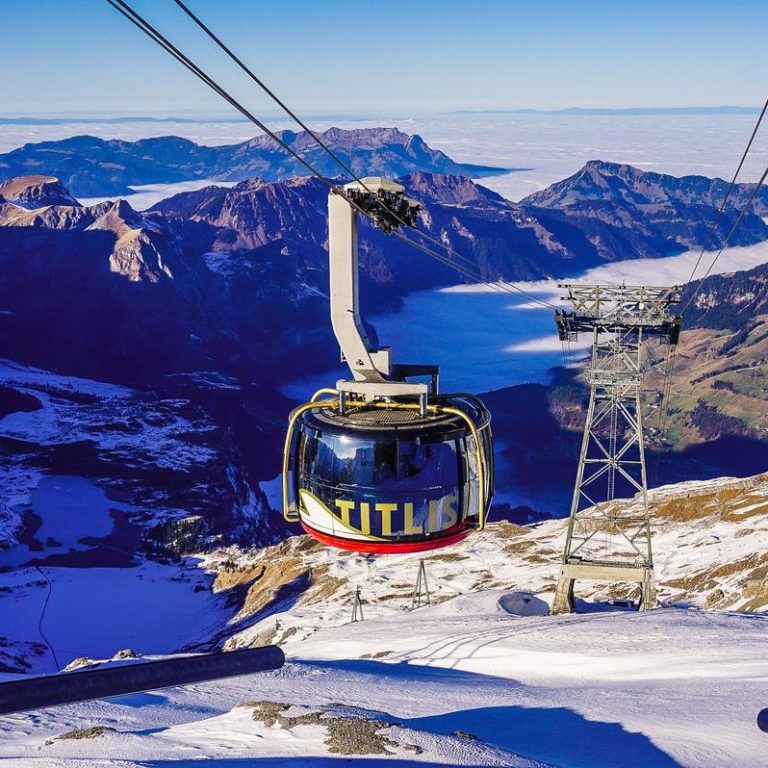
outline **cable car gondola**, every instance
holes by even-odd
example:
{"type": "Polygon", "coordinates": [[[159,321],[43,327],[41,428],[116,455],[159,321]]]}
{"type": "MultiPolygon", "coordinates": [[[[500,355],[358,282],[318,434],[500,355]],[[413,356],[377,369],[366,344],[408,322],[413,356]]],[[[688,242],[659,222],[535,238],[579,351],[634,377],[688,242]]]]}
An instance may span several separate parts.
{"type": "Polygon", "coordinates": [[[412,225],[419,206],[404,196],[403,187],[385,179],[366,179],[345,186],[343,195],[332,193],[329,198],[331,313],[334,331],[354,378],[337,382],[336,388],[320,390],[310,402],[297,408],[290,416],[284,455],[283,480],[284,516],[290,522],[300,522],[307,533],[323,543],[343,549],[369,553],[417,552],[449,545],[484,527],[493,492],[493,449],[489,413],[480,400],[472,395],[438,395],[438,366],[392,365],[390,348],[373,349],[361,323],[358,308],[356,210],[368,213],[376,226],[390,231],[402,223],[412,225]],[[408,380],[427,376],[430,382],[408,380]]]}

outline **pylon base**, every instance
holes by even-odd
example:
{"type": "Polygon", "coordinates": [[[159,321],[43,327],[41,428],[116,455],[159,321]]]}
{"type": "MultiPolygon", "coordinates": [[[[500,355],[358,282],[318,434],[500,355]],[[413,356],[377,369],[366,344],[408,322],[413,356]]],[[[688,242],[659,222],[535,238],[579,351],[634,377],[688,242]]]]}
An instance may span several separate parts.
{"type": "Polygon", "coordinates": [[[562,564],[552,609],[552,614],[575,613],[574,587],[577,580],[625,582],[640,583],[641,593],[639,611],[658,608],[654,571],[652,566],[628,566],[614,563],[581,562],[562,564]]]}

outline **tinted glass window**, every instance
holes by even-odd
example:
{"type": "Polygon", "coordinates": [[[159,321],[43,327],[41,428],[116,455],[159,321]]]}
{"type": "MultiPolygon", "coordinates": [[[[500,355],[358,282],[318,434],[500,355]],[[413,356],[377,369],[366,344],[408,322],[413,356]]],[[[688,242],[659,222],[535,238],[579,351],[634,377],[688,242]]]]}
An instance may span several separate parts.
{"type": "Polygon", "coordinates": [[[299,486],[321,501],[333,516],[340,535],[372,536],[378,538],[412,538],[449,529],[460,521],[464,490],[465,473],[462,466],[463,460],[454,441],[420,444],[409,441],[398,441],[389,436],[378,437],[323,434],[318,437],[305,437],[300,458],[299,486]]]}

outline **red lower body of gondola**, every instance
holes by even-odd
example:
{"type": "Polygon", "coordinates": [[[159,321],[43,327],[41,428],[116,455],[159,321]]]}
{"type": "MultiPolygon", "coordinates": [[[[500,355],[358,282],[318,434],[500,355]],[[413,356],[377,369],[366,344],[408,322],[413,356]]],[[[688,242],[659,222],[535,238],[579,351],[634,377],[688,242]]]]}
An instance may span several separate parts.
{"type": "Polygon", "coordinates": [[[469,526],[463,526],[449,531],[442,535],[425,540],[409,541],[371,541],[347,539],[320,532],[303,522],[301,524],[307,534],[324,544],[343,550],[359,552],[365,554],[402,554],[422,552],[445,547],[456,543],[467,537],[474,529],[469,526]]]}

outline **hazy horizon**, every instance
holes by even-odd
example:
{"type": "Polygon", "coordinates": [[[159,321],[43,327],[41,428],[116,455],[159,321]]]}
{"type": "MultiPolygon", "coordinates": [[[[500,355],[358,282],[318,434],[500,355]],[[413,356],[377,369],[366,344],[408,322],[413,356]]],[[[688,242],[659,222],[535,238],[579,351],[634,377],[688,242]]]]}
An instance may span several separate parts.
{"type": "MultiPolygon", "coordinates": [[[[617,108],[598,106],[571,106],[544,110],[528,107],[510,109],[502,108],[442,110],[408,110],[406,114],[419,115],[480,115],[484,114],[590,116],[700,115],[705,116],[758,114],[762,107],[758,105],[701,105],[682,107],[656,106],[632,106],[617,108]]],[[[16,121],[87,122],[110,121],[203,122],[246,123],[251,122],[233,110],[209,109],[165,110],[129,113],[123,110],[106,111],[102,110],[84,111],[22,111],[16,112],[0,111],[0,121],[12,122],[16,121]]],[[[356,112],[307,110],[303,116],[315,119],[369,119],[375,117],[401,119],[406,115],[387,110],[363,110],[356,112]]],[[[266,119],[285,120],[285,113],[276,109],[263,109],[258,113],[266,119]]]]}

